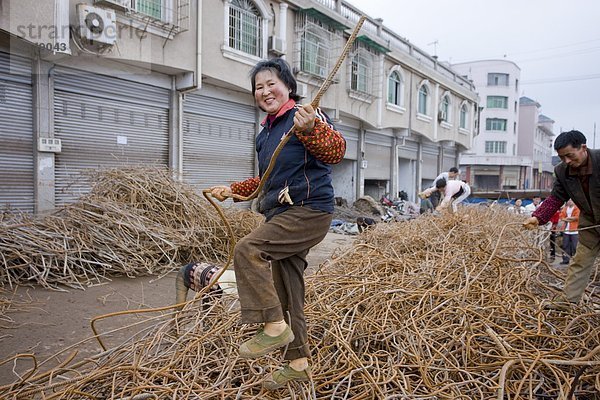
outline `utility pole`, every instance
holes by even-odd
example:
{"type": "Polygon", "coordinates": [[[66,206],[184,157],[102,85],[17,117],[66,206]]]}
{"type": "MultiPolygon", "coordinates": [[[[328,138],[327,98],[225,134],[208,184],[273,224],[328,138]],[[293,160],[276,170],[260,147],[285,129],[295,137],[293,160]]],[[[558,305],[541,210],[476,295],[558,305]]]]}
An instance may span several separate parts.
{"type": "Polygon", "coordinates": [[[593,139],[593,148],[596,149],[596,122],[594,122],[593,139]]]}

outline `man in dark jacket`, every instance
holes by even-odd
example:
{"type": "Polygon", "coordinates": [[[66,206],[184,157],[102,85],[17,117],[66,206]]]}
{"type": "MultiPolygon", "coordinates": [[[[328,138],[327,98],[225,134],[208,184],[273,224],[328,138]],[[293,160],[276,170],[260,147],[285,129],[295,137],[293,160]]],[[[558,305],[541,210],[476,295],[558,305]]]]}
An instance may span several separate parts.
{"type": "Polygon", "coordinates": [[[555,167],[554,171],[556,177],[551,195],[535,210],[530,218],[525,221],[524,227],[531,228],[547,223],[553,215],[567,200],[571,199],[580,208],[579,231],[579,242],[576,248],[576,253],[569,264],[564,289],[564,295],[569,302],[576,303],[580,301],[593,271],[594,262],[600,251],[600,150],[588,149],[586,145],[586,138],[581,132],[573,130],[559,134],[554,143],[554,148],[557,152],[562,162],[555,167]]]}

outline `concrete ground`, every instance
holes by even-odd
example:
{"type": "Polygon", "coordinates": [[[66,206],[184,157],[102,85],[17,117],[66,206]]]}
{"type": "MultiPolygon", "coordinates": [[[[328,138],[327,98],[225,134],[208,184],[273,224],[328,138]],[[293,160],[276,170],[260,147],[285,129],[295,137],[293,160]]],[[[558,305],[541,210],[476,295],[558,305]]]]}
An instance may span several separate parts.
{"type": "MultiPolygon", "coordinates": [[[[175,272],[161,278],[153,277],[140,277],[133,279],[124,277],[116,278],[110,282],[83,290],[71,289],[67,292],[59,292],[37,287],[19,287],[14,291],[13,301],[17,306],[17,311],[9,311],[4,318],[0,318],[0,362],[18,353],[34,353],[38,363],[80,341],[86,341],[78,347],[77,359],[97,354],[101,349],[90,328],[90,320],[97,316],[119,311],[167,306],[173,304],[175,299],[174,284],[175,272]]],[[[349,246],[355,237],[330,232],[321,243],[311,250],[308,259],[311,271],[330,257],[336,248],[349,246]]],[[[24,372],[32,366],[31,360],[25,358],[17,362],[16,367],[10,362],[0,366],[0,386],[14,382],[17,378],[12,371],[13,367],[18,371],[24,372]]],[[[128,325],[143,317],[131,314],[123,317],[113,317],[97,322],[98,332],[107,332],[113,329],[128,325]]],[[[109,347],[130,336],[126,331],[103,336],[103,341],[109,347]]],[[[56,359],[39,368],[43,371],[56,364],[56,359]]],[[[64,360],[71,350],[62,354],[57,358],[64,360]]]]}

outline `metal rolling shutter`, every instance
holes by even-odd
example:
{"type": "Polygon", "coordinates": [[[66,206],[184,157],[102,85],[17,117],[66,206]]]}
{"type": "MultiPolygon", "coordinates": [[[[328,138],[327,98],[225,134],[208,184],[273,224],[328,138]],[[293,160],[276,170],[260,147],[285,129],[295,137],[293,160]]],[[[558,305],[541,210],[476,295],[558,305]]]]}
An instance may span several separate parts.
{"type": "Polygon", "coordinates": [[[423,144],[422,149],[422,179],[435,179],[441,171],[438,171],[438,163],[439,147],[434,144],[423,144]]]}
{"type": "Polygon", "coordinates": [[[400,158],[412,160],[416,160],[418,155],[418,148],[419,144],[416,142],[407,139],[399,142],[398,153],[398,158],[400,158]]]}
{"type": "Polygon", "coordinates": [[[442,160],[443,166],[443,171],[447,171],[451,168],[453,167],[457,167],[458,169],[458,166],[456,162],[456,149],[454,148],[443,148],[443,162],[442,160]]]}
{"type": "Polygon", "coordinates": [[[344,159],[357,160],[358,156],[358,150],[359,130],[356,128],[344,125],[335,125],[336,129],[341,132],[344,137],[346,141],[346,151],[344,159]]]}
{"type": "Polygon", "coordinates": [[[209,97],[197,94],[191,94],[186,96],[184,104],[183,127],[183,165],[184,179],[187,183],[200,189],[206,188],[214,185],[225,185],[251,177],[255,175],[254,161],[255,157],[256,113],[254,106],[209,97]]]}
{"type": "Polygon", "coordinates": [[[22,212],[32,213],[34,209],[34,160],[32,97],[31,74],[31,60],[0,52],[0,210],[7,207],[22,212]]]}
{"type": "Polygon", "coordinates": [[[374,179],[389,180],[391,176],[390,175],[391,169],[390,162],[391,164],[392,137],[381,135],[375,132],[369,131],[366,133],[365,144],[365,158],[368,162],[368,165],[365,171],[365,179],[374,179]]]}
{"type": "Polygon", "coordinates": [[[168,89],[112,77],[61,68],[57,69],[55,76],[54,94],[55,137],[62,139],[62,152],[56,155],[56,204],[61,205],[72,202],[82,194],[89,192],[91,184],[80,174],[84,171],[128,165],[168,165],[168,120],[170,93],[168,89]]]}

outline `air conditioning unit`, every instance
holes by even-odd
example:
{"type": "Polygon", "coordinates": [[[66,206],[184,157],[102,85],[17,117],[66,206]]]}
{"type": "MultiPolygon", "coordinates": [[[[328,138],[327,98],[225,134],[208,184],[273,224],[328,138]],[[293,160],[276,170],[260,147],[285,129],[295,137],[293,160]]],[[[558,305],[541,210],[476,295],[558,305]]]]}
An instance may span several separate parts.
{"type": "Polygon", "coordinates": [[[285,53],[285,40],[276,36],[270,36],[269,39],[269,51],[278,55],[284,55],[285,53]]]}
{"type": "Polygon", "coordinates": [[[80,24],[80,34],[82,37],[95,43],[107,44],[112,45],[116,42],[117,36],[116,16],[114,10],[109,10],[83,4],[78,4],[77,8],[80,24]]]}
{"type": "Polygon", "coordinates": [[[307,98],[308,96],[308,85],[304,83],[298,82],[297,81],[297,85],[296,94],[302,98],[307,98]]]}
{"type": "Polygon", "coordinates": [[[98,4],[117,9],[126,10],[130,10],[132,7],[132,0],[95,0],[93,4],[98,4]]]}
{"type": "Polygon", "coordinates": [[[438,120],[441,121],[447,121],[447,113],[444,111],[440,110],[438,114],[438,120]]]}

